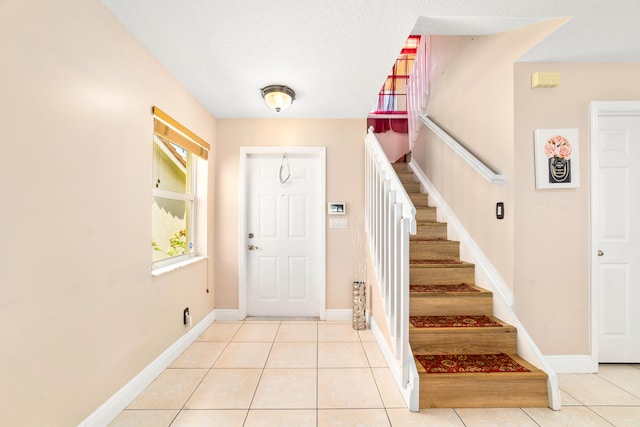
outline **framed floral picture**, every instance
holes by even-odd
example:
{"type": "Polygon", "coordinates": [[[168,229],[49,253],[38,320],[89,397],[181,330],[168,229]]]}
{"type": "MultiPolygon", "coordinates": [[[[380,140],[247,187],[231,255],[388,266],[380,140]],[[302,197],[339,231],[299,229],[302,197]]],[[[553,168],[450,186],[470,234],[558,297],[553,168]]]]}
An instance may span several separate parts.
{"type": "Polygon", "coordinates": [[[578,128],[572,129],[539,129],[534,131],[534,141],[535,173],[536,189],[578,188],[580,176],[579,162],[578,128]]]}

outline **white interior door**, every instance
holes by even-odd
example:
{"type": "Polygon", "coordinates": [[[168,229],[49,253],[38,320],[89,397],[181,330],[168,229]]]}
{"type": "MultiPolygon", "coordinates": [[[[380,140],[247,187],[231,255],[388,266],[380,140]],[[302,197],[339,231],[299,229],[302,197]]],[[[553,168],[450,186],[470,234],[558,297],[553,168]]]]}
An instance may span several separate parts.
{"type": "Polygon", "coordinates": [[[324,185],[321,181],[321,159],[316,155],[301,153],[281,153],[256,154],[247,156],[246,205],[246,235],[243,243],[246,251],[246,300],[248,316],[319,316],[323,301],[324,283],[323,243],[324,211],[324,185]]]}
{"type": "Polygon", "coordinates": [[[595,151],[595,173],[593,178],[596,192],[595,235],[597,252],[595,273],[597,282],[598,338],[598,360],[602,363],[640,363],[640,103],[637,111],[610,113],[603,111],[597,115],[595,151]]]}

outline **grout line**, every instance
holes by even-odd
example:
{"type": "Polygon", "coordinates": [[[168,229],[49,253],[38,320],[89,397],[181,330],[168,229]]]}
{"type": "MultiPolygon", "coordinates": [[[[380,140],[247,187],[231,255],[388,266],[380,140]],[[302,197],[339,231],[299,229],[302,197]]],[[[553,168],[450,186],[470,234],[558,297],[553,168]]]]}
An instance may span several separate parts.
{"type": "Polygon", "coordinates": [[[532,415],[527,412],[525,408],[520,408],[521,411],[538,426],[541,427],[539,423],[534,419],[532,415]]]}
{"type": "MultiPolygon", "coordinates": [[[[596,373],[596,376],[612,385],[618,389],[636,398],[640,398],[640,396],[637,395],[633,393],[612,381],[600,375],[600,373],[596,373]]],[[[601,405],[596,405],[599,406],[603,406],[601,405]]]]}
{"type": "Polygon", "coordinates": [[[259,387],[265,371],[267,363],[271,354],[275,340],[280,329],[282,322],[278,320],[278,326],[276,332],[273,337],[267,356],[261,369],[261,372],[250,402],[245,420],[243,424],[245,423],[255,399],[256,394],[259,387]]]}
{"type": "Polygon", "coordinates": [[[599,414],[590,407],[588,406],[585,407],[590,411],[590,412],[594,414],[598,417],[614,427],[616,426],[608,420],[603,417],[603,416],[599,414]]]}
{"type": "Polygon", "coordinates": [[[467,425],[464,421],[461,416],[455,408],[452,408],[453,411],[460,421],[465,427],[467,427],[467,425]]]}
{"type": "MultiPolygon", "coordinates": [[[[231,340],[226,342],[224,347],[220,353],[213,362],[211,366],[207,369],[205,373],[194,389],[190,394],[176,414],[169,425],[169,427],[173,424],[195,393],[202,384],[204,380],[209,374],[212,370],[216,362],[226,349],[231,341],[231,340]]],[[[185,350],[189,349],[193,344],[192,342],[185,350]]],[[[240,330],[242,325],[236,332],[233,336],[240,330]]],[[[193,343],[198,342],[197,339],[193,343]]],[[[208,342],[207,340],[202,342],[208,342]]],[[[193,367],[189,369],[194,369],[193,367]]],[[[202,367],[198,369],[203,369],[202,367]]],[[[171,368],[167,368],[166,370],[171,368]]]]}

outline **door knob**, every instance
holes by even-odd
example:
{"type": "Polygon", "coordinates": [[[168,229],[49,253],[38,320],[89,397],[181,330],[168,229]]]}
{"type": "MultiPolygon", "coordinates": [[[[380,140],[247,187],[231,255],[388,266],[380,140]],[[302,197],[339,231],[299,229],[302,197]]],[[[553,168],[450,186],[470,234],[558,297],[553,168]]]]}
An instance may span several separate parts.
{"type": "Polygon", "coordinates": [[[597,254],[599,257],[604,255],[604,252],[602,250],[598,250],[597,254]]]}
{"type": "Polygon", "coordinates": [[[258,247],[253,245],[254,244],[249,244],[248,247],[249,250],[252,251],[256,249],[258,249],[258,247]]]}

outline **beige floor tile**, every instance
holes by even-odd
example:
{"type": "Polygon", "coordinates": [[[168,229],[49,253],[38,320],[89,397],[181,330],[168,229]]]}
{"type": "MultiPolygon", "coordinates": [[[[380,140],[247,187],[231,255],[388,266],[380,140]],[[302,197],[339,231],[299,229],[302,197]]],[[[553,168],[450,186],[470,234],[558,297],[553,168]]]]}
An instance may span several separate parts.
{"type": "Polygon", "coordinates": [[[318,427],[352,427],[357,426],[370,427],[380,427],[391,426],[385,411],[382,409],[327,409],[318,411],[318,427]]]}
{"type": "Polygon", "coordinates": [[[387,413],[393,427],[429,426],[440,427],[464,427],[463,423],[453,409],[424,409],[417,413],[410,412],[407,408],[401,409],[387,409],[387,413]]]}
{"type": "Polygon", "coordinates": [[[318,368],[347,368],[370,367],[364,350],[360,342],[318,342],[318,368]]]}
{"type": "Polygon", "coordinates": [[[364,349],[370,366],[373,367],[386,367],[388,366],[382,352],[379,347],[377,342],[363,342],[362,344],[364,349]]]}
{"type": "Polygon", "coordinates": [[[372,370],[377,387],[385,408],[406,408],[407,406],[403,398],[389,369],[387,368],[372,368],[372,370]]]}
{"type": "Polygon", "coordinates": [[[347,369],[318,369],[318,408],[328,409],[335,408],[382,408],[383,405],[372,374],[370,368],[351,368],[347,369]]]}
{"type": "Polygon", "coordinates": [[[318,322],[313,321],[307,322],[289,322],[283,321],[281,324],[275,339],[276,342],[316,342],[317,338],[318,322]]]}
{"type": "Polygon", "coordinates": [[[347,341],[360,341],[360,336],[357,331],[353,330],[351,323],[341,322],[318,322],[318,341],[324,342],[347,341]]]}
{"type": "Polygon", "coordinates": [[[589,408],[598,414],[616,427],[636,427],[640,426],[640,407],[609,406],[594,406],[589,408]]]}
{"type": "Polygon", "coordinates": [[[582,406],[582,404],[568,394],[562,390],[560,390],[561,400],[561,405],[564,406],[582,406]]]}
{"type": "Polygon", "coordinates": [[[223,342],[217,342],[195,341],[179,356],[173,361],[169,368],[208,368],[212,367],[214,363],[224,349],[227,343],[223,342]]]}
{"type": "Polygon", "coordinates": [[[175,421],[171,425],[171,427],[242,427],[248,411],[246,410],[182,410],[179,414],[175,421]]]}
{"type": "Polygon", "coordinates": [[[455,411],[466,427],[493,427],[498,426],[521,427],[537,427],[536,423],[520,408],[456,408],[455,411]]]}
{"type": "Polygon", "coordinates": [[[588,408],[583,406],[575,406],[571,407],[565,407],[560,411],[556,411],[546,408],[524,408],[524,410],[540,427],[555,427],[560,426],[575,427],[611,427],[611,424],[606,421],[588,408]]]}
{"type": "Polygon", "coordinates": [[[259,383],[250,409],[315,409],[317,401],[316,395],[317,387],[317,371],[314,369],[265,369],[259,383]]]}
{"type": "Polygon", "coordinates": [[[178,410],[148,410],[126,410],[120,413],[108,426],[111,427],[168,427],[178,412],[178,410]]]}
{"type": "Polygon", "coordinates": [[[360,340],[364,342],[373,342],[377,341],[371,329],[367,329],[358,331],[360,338],[360,340]]]}
{"type": "Polygon", "coordinates": [[[128,409],[181,409],[184,404],[191,394],[196,388],[208,371],[205,369],[167,369],[161,374],[129,405],[128,409]]]}
{"type": "Polygon", "coordinates": [[[243,427],[316,427],[316,420],[317,416],[315,408],[314,410],[250,410],[245,423],[243,427]]]}
{"type": "Polygon", "coordinates": [[[640,398],[636,397],[621,389],[595,374],[558,374],[560,388],[575,399],[585,405],[631,405],[640,406],[640,398]]]}
{"type": "Polygon", "coordinates": [[[185,409],[248,409],[259,381],[262,369],[211,369],[202,382],[185,405],[185,409]]]}
{"type": "Polygon", "coordinates": [[[250,322],[245,322],[234,337],[232,341],[251,342],[273,342],[280,326],[280,322],[266,322],[252,321],[250,322]]]}
{"type": "Polygon", "coordinates": [[[640,369],[637,369],[630,365],[621,365],[601,364],[599,367],[599,371],[598,376],[612,383],[637,397],[640,397],[640,369]]]}
{"type": "Polygon", "coordinates": [[[199,341],[221,341],[223,342],[230,341],[244,323],[243,321],[238,322],[234,322],[216,321],[196,339],[199,341]]]}
{"type": "Polygon", "coordinates": [[[269,355],[272,343],[238,342],[230,342],[218,358],[214,364],[214,368],[263,368],[269,355]]]}
{"type": "Polygon", "coordinates": [[[275,342],[272,347],[266,364],[266,368],[317,368],[317,344],[314,342],[275,342]]]}

